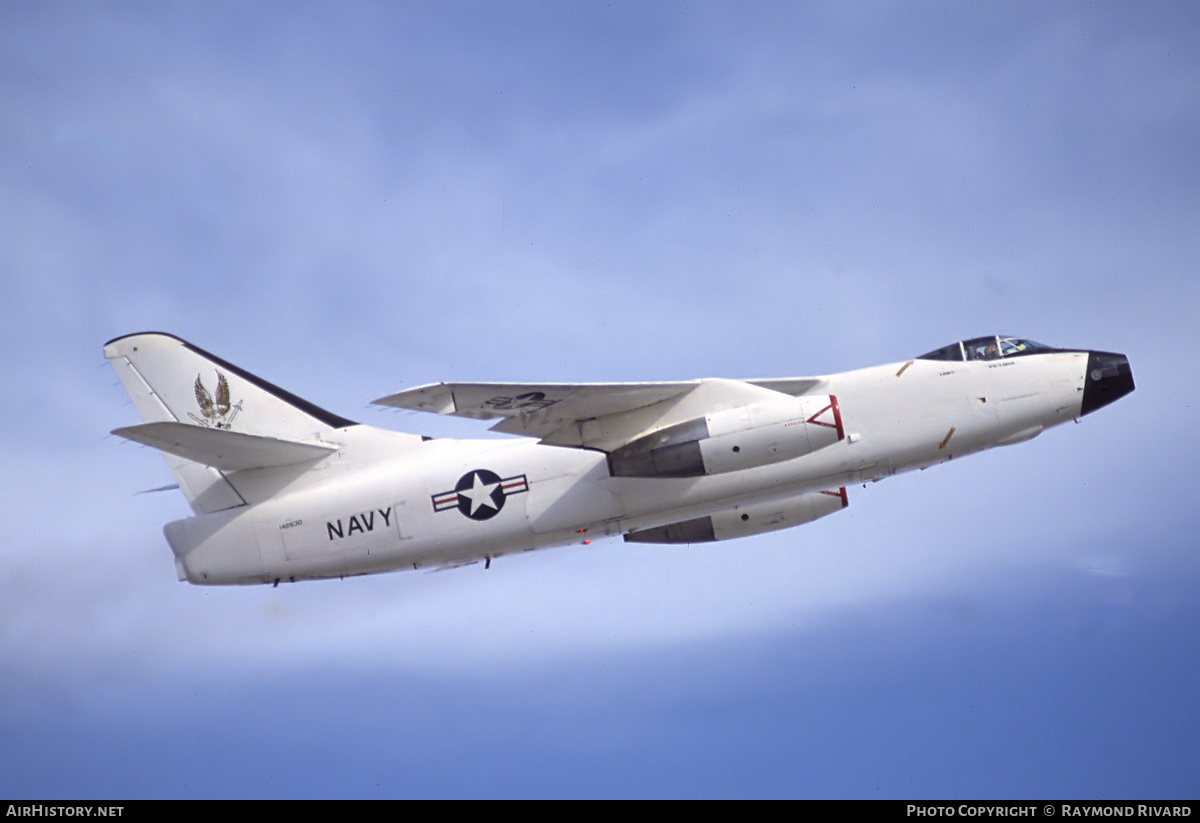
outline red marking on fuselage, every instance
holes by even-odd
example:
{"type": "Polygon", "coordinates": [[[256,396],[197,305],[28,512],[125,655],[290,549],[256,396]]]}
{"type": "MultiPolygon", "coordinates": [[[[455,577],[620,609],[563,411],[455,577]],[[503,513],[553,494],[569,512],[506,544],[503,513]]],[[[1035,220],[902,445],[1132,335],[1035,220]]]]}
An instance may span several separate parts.
{"type": "Polygon", "coordinates": [[[807,420],[806,422],[812,424],[835,429],[837,434],[837,439],[840,440],[844,438],[844,429],[839,406],[836,396],[829,395],[830,403],[807,420]],[[834,423],[828,423],[816,419],[828,411],[832,411],[834,423]]]}

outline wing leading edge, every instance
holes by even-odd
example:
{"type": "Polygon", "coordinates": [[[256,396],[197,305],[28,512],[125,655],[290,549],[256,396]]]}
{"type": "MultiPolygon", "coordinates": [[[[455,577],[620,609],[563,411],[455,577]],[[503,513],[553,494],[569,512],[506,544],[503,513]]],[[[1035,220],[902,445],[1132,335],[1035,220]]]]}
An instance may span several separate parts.
{"type": "Polygon", "coordinates": [[[492,431],[538,438],[547,444],[613,450],[649,432],[720,409],[785,395],[797,396],[809,392],[823,381],[819,378],[790,378],[742,381],[717,379],[648,383],[604,383],[600,384],[442,383],[420,386],[375,400],[378,405],[483,420],[497,420],[492,431]]]}

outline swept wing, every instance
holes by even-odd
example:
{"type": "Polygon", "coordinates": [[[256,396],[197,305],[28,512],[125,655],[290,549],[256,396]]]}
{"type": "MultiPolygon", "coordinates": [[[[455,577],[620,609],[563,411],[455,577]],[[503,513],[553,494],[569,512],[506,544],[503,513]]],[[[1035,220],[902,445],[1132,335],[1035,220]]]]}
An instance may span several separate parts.
{"type": "Polygon", "coordinates": [[[438,383],[413,388],[375,400],[375,404],[473,419],[499,421],[490,428],[499,432],[534,437],[547,444],[612,450],[648,432],[720,409],[785,395],[805,394],[821,383],[821,378],[788,378],[746,381],[718,379],[644,383],[554,383],[536,384],[514,383],[438,383]]]}

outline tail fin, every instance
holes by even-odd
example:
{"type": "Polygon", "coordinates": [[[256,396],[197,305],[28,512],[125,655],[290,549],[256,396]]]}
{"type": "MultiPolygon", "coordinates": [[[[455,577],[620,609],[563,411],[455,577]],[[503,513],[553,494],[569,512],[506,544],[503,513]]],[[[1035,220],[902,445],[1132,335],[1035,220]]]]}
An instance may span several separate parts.
{"type": "MultiPolygon", "coordinates": [[[[354,421],[332,414],[172,335],[154,332],[121,336],[106,343],[104,350],[146,424],[116,431],[120,435],[161,448],[194,512],[206,513],[243,505],[247,502],[218,466],[228,469],[249,468],[254,461],[245,455],[265,455],[257,465],[278,465],[303,460],[304,447],[328,433],[354,425],[354,421]]],[[[325,452],[319,446],[310,450],[312,460],[325,452]]]]}

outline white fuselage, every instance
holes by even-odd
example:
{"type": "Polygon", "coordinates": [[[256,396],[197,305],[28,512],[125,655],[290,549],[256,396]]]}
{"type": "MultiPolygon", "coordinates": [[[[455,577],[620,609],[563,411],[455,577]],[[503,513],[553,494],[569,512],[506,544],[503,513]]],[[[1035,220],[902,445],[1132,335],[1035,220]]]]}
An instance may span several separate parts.
{"type": "MultiPolygon", "coordinates": [[[[406,568],[454,565],[510,553],[665,526],[709,515],[761,510],[776,503],[783,514],[792,500],[930,465],[979,450],[1029,439],[1048,427],[1079,417],[1088,361],[1088,352],[1053,352],[1005,359],[951,362],[919,359],[823,377],[820,392],[836,400],[838,438],[805,455],[761,466],[696,477],[613,477],[607,453],[596,450],[545,445],[525,439],[433,440],[357,425],[339,431],[339,450],[300,476],[271,468],[242,472],[241,483],[261,489],[258,503],[173,522],[165,528],[182,579],[205,584],[256,583],[354,575],[406,568]]],[[[827,512],[777,520],[780,528],[827,512]]]]}

